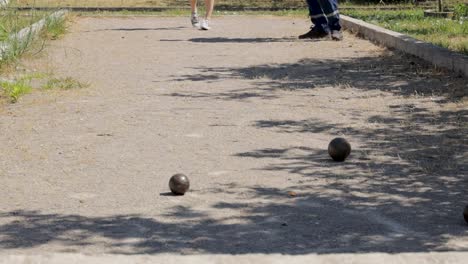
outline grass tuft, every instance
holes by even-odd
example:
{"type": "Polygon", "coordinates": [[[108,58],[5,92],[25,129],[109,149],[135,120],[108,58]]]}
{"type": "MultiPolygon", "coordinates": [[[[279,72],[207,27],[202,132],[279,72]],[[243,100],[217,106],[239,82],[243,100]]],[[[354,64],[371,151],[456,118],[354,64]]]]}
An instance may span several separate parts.
{"type": "Polygon", "coordinates": [[[42,89],[47,90],[55,89],[66,90],[74,89],[79,88],[84,88],[89,86],[89,84],[80,82],[70,77],[65,77],[67,78],[53,78],[47,81],[42,87],[42,89]]]}
{"type": "Polygon", "coordinates": [[[43,32],[43,36],[48,39],[54,40],[57,39],[65,34],[67,30],[65,18],[54,18],[48,17],[46,20],[46,24],[44,29],[43,32]]]}
{"type": "Polygon", "coordinates": [[[36,43],[44,42],[45,39],[56,39],[66,32],[66,22],[64,18],[57,19],[48,17],[51,12],[27,11],[9,10],[0,10],[0,70],[18,60],[21,55],[39,46],[42,48],[44,45],[32,45],[36,43]],[[21,30],[44,18],[46,18],[44,27],[40,33],[36,35],[31,32],[23,39],[18,39],[15,34],[21,30]]]}
{"type": "Polygon", "coordinates": [[[433,43],[434,44],[460,53],[468,55],[468,21],[463,19],[458,20],[446,19],[442,18],[424,17],[423,10],[416,9],[410,10],[346,10],[343,13],[352,17],[366,21],[370,23],[378,25],[388,29],[409,35],[417,39],[433,43]]]}
{"type": "Polygon", "coordinates": [[[32,89],[31,84],[30,85],[31,79],[29,78],[22,78],[20,79],[12,82],[4,81],[0,82],[0,86],[2,89],[4,96],[6,96],[11,103],[16,103],[21,96],[30,93],[32,89]]]}

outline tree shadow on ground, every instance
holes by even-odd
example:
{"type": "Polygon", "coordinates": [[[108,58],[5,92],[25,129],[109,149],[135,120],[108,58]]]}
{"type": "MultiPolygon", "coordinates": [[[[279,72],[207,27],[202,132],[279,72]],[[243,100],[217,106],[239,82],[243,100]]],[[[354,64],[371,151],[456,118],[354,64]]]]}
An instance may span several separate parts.
{"type": "Polygon", "coordinates": [[[468,85],[465,79],[435,68],[415,57],[394,53],[384,55],[342,59],[325,59],[321,60],[303,59],[295,63],[255,65],[246,67],[207,67],[197,68],[197,74],[174,75],[172,80],[182,82],[186,81],[215,83],[233,79],[238,79],[250,82],[248,87],[229,90],[204,92],[192,91],[185,93],[175,93],[171,96],[184,96],[232,100],[247,99],[252,97],[237,97],[236,94],[248,93],[255,94],[255,98],[276,99],[276,92],[281,91],[309,90],[317,87],[334,86],[347,86],[366,91],[383,91],[405,96],[415,95],[422,96],[443,96],[442,102],[457,101],[461,98],[468,95],[468,85]]]}
{"type": "Polygon", "coordinates": [[[48,244],[60,244],[68,251],[80,251],[87,247],[97,247],[106,253],[135,254],[180,253],[186,254],[199,253],[232,254],[260,253],[301,254],[316,253],[425,252],[455,250],[467,251],[468,230],[461,214],[466,202],[466,187],[468,183],[467,126],[468,110],[442,111],[436,114],[406,104],[396,107],[396,116],[373,116],[368,119],[382,124],[374,128],[350,128],[338,123],[325,122],[317,119],[297,120],[258,120],[252,124],[257,129],[270,130],[276,133],[299,133],[304,135],[330,132],[330,137],[343,134],[362,142],[359,148],[355,148],[346,162],[334,162],[327,156],[326,147],[319,149],[302,146],[255,149],[235,154],[239,159],[267,160],[258,164],[268,164],[252,169],[291,179],[288,190],[255,186],[244,186],[237,184],[214,184],[212,188],[192,192],[200,196],[219,193],[228,199],[212,204],[208,210],[199,210],[184,206],[175,206],[155,217],[147,217],[140,215],[120,215],[93,217],[70,214],[49,214],[38,211],[13,211],[0,213],[0,249],[26,249],[48,244]],[[289,196],[287,190],[295,191],[297,195],[289,196]],[[217,213],[225,210],[232,212],[225,215],[217,213]]]}
{"type": "Polygon", "coordinates": [[[188,40],[192,42],[203,43],[263,43],[282,42],[298,42],[297,38],[286,38],[288,37],[280,38],[229,38],[219,37],[216,37],[212,38],[193,38],[188,40]]]}
{"type": "Polygon", "coordinates": [[[231,90],[231,92],[223,92],[214,94],[207,92],[199,92],[195,94],[187,93],[174,93],[166,94],[166,96],[171,96],[185,98],[199,99],[206,98],[226,100],[243,100],[252,98],[273,99],[280,98],[275,95],[266,95],[256,92],[248,92],[244,89],[239,90],[231,90]]]}
{"type": "MultiPolygon", "coordinates": [[[[37,247],[47,244],[60,244],[68,252],[77,252],[91,246],[105,253],[132,254],[147,254],[170,253],[188,254],[199,253],[232,254],[262,253],[297,254],[319,253],[412,252],[444,251],[449,249],[450,238],[466,238],[468,232],[458,216],[450,215],[452,205],[433,204],[428,199],[412,192],[400,192],[390,197],[383,195],[356,196],[356,192],[368,192],[357,186],[335,183],[325,186],[314,183],[314,179],[310,178],[290,188],[299,193],[296,197],[288,197],[284,190],[274,188],[235,186],[220,186],[206,191],[212,193],[230,188],[236,202],[218,202],[212,206],[212,211],[234,210],[238,213],[223,218],[211,216],[211,212],[199,211],[179,205],[157,218],[146,217],[139,215],[118,215],[103,217],[93,217],[70,214],[48,214],[37,211],[15,211],[0,213],[1,222],[10,221],[0,226],[0,249],[25,249],[37,247]],[[168,222],[165,218],[175,219],[168,222]],[[404,199],[407,194],[411,199],[404,199]]],[[[331,177],[332,174],[316,173],[314,177],[331,177]]],[[[318,161],[308,157],[304,162],[311,164],[318,161]]],[[[313,150],[307,150],[312,155],[320,155],[313,150]]],[[[455,194],[448,192],[449,197],[454,199],[455,194]]],[[[330,162],[329,166],[339,166],[330,162]]],[[[349,174],[351,178],[357,176],[349,174]]]]}
{"type": "Polygon", "coordinates": [[[285,42],[296,42],[300,41],[296,38],[287,37],[279,38],[235,38],[215,37],[205,38],[207,37],[203,38],[192,38],[187,40],[181,39],[162,39],[159,41],[166,42],[183,42],[187,41],[197,43],[264,43],[285,42]]]}
{"type": "MultiPolygon", "coordinates": [[[[345,163],[332,162],[326,152],[326,143],[323,149],[314,149],[303,146],[280,148],[267,147],[235,154],[241,159],[261,159],[271,164],[255,169],[283,175],[294,175],[300,178],[292,189],[306,192],[306,198],[300,197],[292,208],[275,208],[274,194],[285,195],[279,190],[262,191],[260,195],[267,198],[271,206],[265,215],[283,215],[297,210],[307,216],[307,210],[299,207],[319,205],[316,211],[328,226],[320,226],[304,246],[311,248],[301,253],[346,252],[424,252],[442,250],[467,250],[468,231],[462,217],[463,207],[467,204],[466,196],[468,181],[468,110],[458,107],[452,111],[432,109],[410,103],[400,101],[389,106],[391,110],[384,114],[367,117],[366,123],[373,126],[358,127],[312,118],[303,120],[285,119],[258,120],[252,125],[258,129],[282,133],[306,134],[327,133],[331,137],[344,135],[362,143],[345,163]]],[[[204,81],[203,76],[219,76],[209,81],[220,82],[231,78],[246,80],[250,86],[244,89],[237,88],[223,93],[231,96],[224,96],[215,90],[203,93],[202,99],[238,100],[235,94],[249,91],[256,94],[256,98],[267,99],[280,99],[279,91],[311,91],[319,87],[344,86],[362,91],[380,91],[403,97],[413,96],[419,100],[428,100],[440,104],[460,101],[468,95],[468,85],[465,79],[434,68],[414,57],[392,53],[383,56],[356,58],[341,60],[302,60],[296,63],[261,65],[237,68],[222,67],[216,68],[203,68],[197,78],[204,81]]],[[[315,227],[311,221],[294,231],[296,235],[315,227]]],[[[191,75],[173,76],[176,81],[192,80],[191,75]]],[[[266,212],[262,206],[258,206],[251,212],[266,212]]],[[[287,234],[281,234],[284,242],[290,239],[287,234]]],[[[189,91],[190,96],[200,95],[197,91],[189,91]]],[[[171,96],[185,96],[181,93],[171,96]]],[[[309,213],[315,209],[309,208],[309,213]]]]}
{"type": "MultiPolygon", "coordinates": [[[[454,246],[455,241],[468,241],[468,231],[462,217],[463,207],[467,204],[468,168],[468,110],[442,111],[435,113],[427,109],[419,109],[406,105],[399,105],[394,116],[371,116],[368,122],[380,122],[379,126],[372,128],[367,127],[357,128],[315,119],[301,120],[258,120],[253,125],[259,129],[267,129],[279,133],[329,133],[331,137],[341,135],[362,142],[360,147],[354,150],[347,162],[333,162],[328,156],[325,143],[323,150],[312,149],[302,146],[283,148],[264,148],[236,154],[239,157],[249,159],[264,159],[270,161],[269,165],[256,169],[301,176],[296,189],[301,190],[307,188],[308,194],[313,193],[321,200],[330,201],[336,206],[365,215],[395,232],[381,230],[369,235],[379,241],[375,245],[379,250],[395,252],[445,250],[449,249],[468,250],[465,244],[454,246]]],[[[358,227],[355,234],[358,238],[367,237],[366,227],[358,227]]],[[[365,241],[353,241],[361,246],[365,241]]],[[[367,228],[377,228],[371,224],[367,228]]],[[[348,220],[351,215],[344,215],[348,220]]],[[[331,218],[329,224],[334,225],[331,218]]]]}
{"type": "MultiPolygon", "coordinates": [[[[196,191],[197,195],[222,193],[227,199],[214,204],[207,210],[199,211],[193,208],[177,206],[154,217],[146,217],[141,215],[85,216],[74,214],[50,214],[38,211],[12,211],[0,213],[0,249],[28,249],[48,244],[61,245],[69,251],[79,251],[88,246],[98,247],[105,253],[140,254],[175,253],[217,253],[222,254],[269,253],[292,254],[364,252],[424,252],[454,250],[467,251],[468,228],[462,219],[462,209],[465,205],[468,168],[467,142],[468,128],[468,109],[434,111],[410,104],[391,105],[393,115],[374,115],[367,119],[376,126],[358,128],[313,118],[302,120],[257,120],[251,125],[260,130],[270,130],[274,133],[294,133],[306,136],[315,133],[329,133],[331,137],[343,134],[362,143],[354,149],[348,161],[341,163],[333,162],[328,158],[325,148],[317,149],[304,146],[292,146],[285,148],[265,147],[235,154],[238,159],[264,160],[260,164],[268,164],[253,169],[292,179],[289,189],[297,192],[297,196],[288,196],[287,190],[259,186],[215,185],[209,189],[196,191]],[[226,216],[216,213],[224,210],[232,210],[226,216]]],[[[372,58],[318,61],[304,60],[294,64],[264,65],[241,68],[204,68],[202,74],[224,74],[221,79],[238,78],[254,81],[258,88],[198,93],[194,91],[190,93],[196,99],[244,100],[235,94],[254,92],[260,97],[279,96],[274,92],[282,90],[312,89],[317,86],[348,83],[357,89],[386,91],[403,96],[418,94],[429,98],[437,93],[446,101],[459,101],[458,89],[466,87],[465,80],[441,74],[436,75],[427,67],[417,62],[413,65],[405,56],[393,55],[386,58],[372,58]]],[[[179,81],[190,80],[193,75],[175,76],[179,81]]],[[[180,92],[168,96],[186,96],[180,92]]]]}
{"type": "Polygon", "coordinates": [[[147,27],[143,28],[139,27],[123,28],[109,28],[96,30],[90,31],[84,31],[87,32],[91,32],[110,31],[154,31],[168,31],[179,30],[187,28],[188,27],[179,26],[177,27],[147,27]]]}

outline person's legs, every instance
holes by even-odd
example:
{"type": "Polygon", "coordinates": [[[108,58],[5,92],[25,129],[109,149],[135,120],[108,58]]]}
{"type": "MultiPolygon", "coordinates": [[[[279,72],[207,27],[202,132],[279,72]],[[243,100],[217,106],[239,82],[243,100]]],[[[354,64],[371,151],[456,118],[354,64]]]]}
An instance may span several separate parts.
{"type": "Polygon", "coordinates": [[[189,0],[191,9],[191,22],[194,27],[198,27],[199,25],[199,21],[197,9],[197,0],[189,0]]]}
{"type": "Polygon", "coordinates": [[[214,8],[214,0],[205,0],[206,11],[205,18],[206,20],[210,20],[211,18],[212,13],[214,8]]]}
{"type": "Polygon", "coordinates": [[[314,25],[314,28],[319,31],[323,31],[327,32],[329,31],[328,24],[327,20],[322,9],[322,8],[319,3],[319,0],[306,0],[308,5],[309,13],[310,19],[311,17],[311,21],[314,25]]]}
{"type": "Polygon", "coordinates": [[[328,27],[330,30],[332,34],[332,38],[335,40],[341,40],[342,38],[341,32],[341,28],[339,16],[338,4],[338,0],[318,0],[319,4],[321,7],[325,16],[328,21],[328,27]]]}
{"type": "Polygon", "coordinates": [[[197,0],[189,0],[192,14],[197,13],[197,0]]]}
{"type": "Polygon", "coordinates": [[[209,23],[209,19],[210,21],[211,17],[214,7],[214,0],[205,0],[206,11],[204,20],[202,21],[201,25],[201,29],[204,30],[209,30],[210,28],[209,23]]]}
{"type": "Polygon", "coordinates": [[[313,24],[313,25],[310,31],[304,34],[299,36],[299,39],[303,39],[310,38],[314,39],[323,38],[329,36],[330,30],[328,26],[328,22],[319,4],[318,0],[306,0],[308,7],[309,11],[309,15],[313,24]]]}

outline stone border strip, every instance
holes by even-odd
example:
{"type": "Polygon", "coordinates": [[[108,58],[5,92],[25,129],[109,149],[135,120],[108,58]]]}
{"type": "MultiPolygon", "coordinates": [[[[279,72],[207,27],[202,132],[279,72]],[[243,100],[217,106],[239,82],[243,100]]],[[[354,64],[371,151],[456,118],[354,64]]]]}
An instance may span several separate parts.
{"type": "Polygon", "coordinates": [[[393,31],[356,19],[343,15],[341,15],[342,26],[346,29],[373,42],[380,44],[389,48],[393,48],[418,57],[429,62],[438,67],[447,69],[466,77],[468,77],[468,56],[451,51],[420,40],[415,39],[404,34],[393,31]]]}
{"type": "Polygon", "coordinates": [[[4,55],[11,47],[10,41],[16,42],[16,45],[23,43],[29,39],[34,38],[39,31],[43,28],[46,23],[47,19],[60,19],[64,17],[68,11],[66,10],[60,10],[53,13],[47,17],[42,19],[28,27],[22,29],[18,32],[9,36],[9,41],[4,42],[0,42],[0,61],[4,55]]]}

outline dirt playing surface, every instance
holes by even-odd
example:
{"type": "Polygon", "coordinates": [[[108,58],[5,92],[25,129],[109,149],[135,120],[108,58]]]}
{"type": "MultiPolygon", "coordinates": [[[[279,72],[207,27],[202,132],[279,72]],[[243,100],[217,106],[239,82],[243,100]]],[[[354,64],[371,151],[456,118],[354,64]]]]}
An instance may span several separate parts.
{"type": "Polygon", "coordinates": [[[436,71],[417,59],[395,54],[348,34],[343,42],[321,41],[300,41],[295,38],[309,28],[307,19],[260,17],[229,17],[215,18],[212,31],[204,32],[190,28],[188,18],[78,18],[64,39],[52,43],[41,63],[51,65],[58,75],[71,77],[91,84],[89,88],[57,93],[37,92],[24,97],[17,104],[4,106],[0,114],[0,247],[3,253],[61,252],[147,254],[163,253],[288,254],[372,252],[468,251],[468,227],[462,219],[463,207],[468,204],[467,101],[467,80],[436,71]],[[354,148],[348,160],[342,164],[331,161],[326,151],[328,142],[336,136],[346,137],[354,148]],[[186,173],[191,181],[191,190],[183,197],[168,194],[168,180],[174,173],[186,173]]]}

